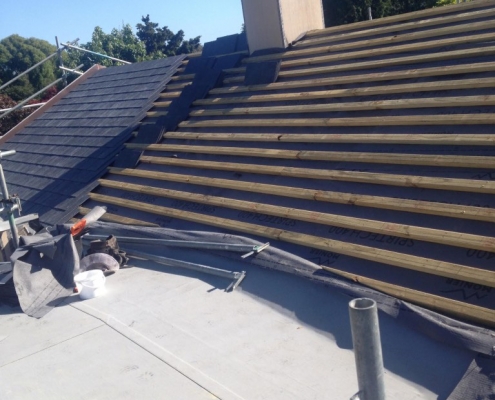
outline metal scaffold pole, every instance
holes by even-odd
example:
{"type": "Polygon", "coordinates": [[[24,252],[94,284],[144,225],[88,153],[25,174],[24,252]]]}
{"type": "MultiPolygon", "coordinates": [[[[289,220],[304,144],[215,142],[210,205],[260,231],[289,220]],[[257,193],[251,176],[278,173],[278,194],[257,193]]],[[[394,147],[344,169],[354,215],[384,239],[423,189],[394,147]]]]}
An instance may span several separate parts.
{"type": "Polygon", "coordinates": [[[362,400],[385,400],[384,373],[383,361],[378,318],[377,305],[374,300],[366,298],[353,299],[349,304],[349,311],[355,360],[357,373],[359,392],[352,398],[362,400]]]}
{"type": "MultiPolygon", "coordinates": [[[[0,161],[0,186],[3,196],[2,201],[4,208],[7,213],[13,241],[15,246],[15,248],[19,247],[19,237],[16,226],[15,222],[14,213],[15,210],[20,210],[20,203],[16,197],[17,201],[14,203],[14,198],[10,198],[5,177],[3,172],[3,168],[0,161]]],[[[17,152],[14,150],[9,150],[11,151],[0,152],[0,160],[7,156],[13,155],[17,152]]]]}

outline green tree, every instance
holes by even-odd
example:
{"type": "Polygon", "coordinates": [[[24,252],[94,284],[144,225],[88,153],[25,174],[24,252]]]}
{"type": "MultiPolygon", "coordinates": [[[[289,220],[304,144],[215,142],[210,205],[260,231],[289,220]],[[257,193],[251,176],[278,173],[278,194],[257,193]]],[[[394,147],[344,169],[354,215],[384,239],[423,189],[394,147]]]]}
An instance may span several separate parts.
{"type": "MultiPolygon", "coordinates": [[[[134,34],[131,26],[128,24],[119,29],[114,29],[108,34],[103,31],[101,27],[98,26],[94,29],[91,42],[79,46],[91,51],[134,63],[147,59],[146,50],[144,45],[134,34]]],[[[83,69],[87,69],[96,64],[107,66],[115,65],[114,61],[95,55],[71,49],[64,58],[64,62],[73,68],[84,63],[83,69]]]]}
{"type": "MultiPolygon", "coordinates": [[[[19,74],[56,51],[56,47],[43,40],[32,38],[27,39],[17,35],[12,35],[0,41],[0,84],[7,82],[19,74]]],[[[26,98],[55,80],[61,75],[56,66],[56,57],[38,67],[3,90],[2,93],[7,95],[16,101],[26,98]]]]}
{"type": "Polygon", "coordinates": [[[155,59],[182,54],[186,54],[201,50],[200,40],[200,36],[188,40],[184,40],[185,35],[184,31],[180,30],[175,34],[166,26],[160,28],[158,23],[152,22],[149,15],[141,18],[142,23],[138,23],[136,26],[137,30],[136,35],[145,45],[148,58],[155,59]]]}
{"type": "MultiPolygon", "coordinates": [[[[182,54],[187,54],[201,49],[200,37],[184,41],[184,32],[180,29],[176,34],[165,26],[160,28],[158,23],[151,22],[148,14],[146,17],[142,17],[142,23],[137,24],[137,31],[135,36],[130,25],[126,24],[120,29],[113,29],[108,35],[98,26],[94,29],[91,42],[79,46],[85,49],[133,63],[147,60],[156,59],[182,54]]],[[[73,69],[80,64],[84,64],[83,70],[87,69],[96,63],[107,66],[117,65],[114,61],[76,50],[69,50],[68,54],[64,56],[64,62],[73,69]]]]}
{"type": "Polygon", "coordinates": [[[456,0],[322,0],[323,4],[326,26],[333,26],[367,20],[368,18],[368,7],[371,7],[373,18],[380,18],[393,15],[416,11],[428,8],[455,3],[456,0]]]}

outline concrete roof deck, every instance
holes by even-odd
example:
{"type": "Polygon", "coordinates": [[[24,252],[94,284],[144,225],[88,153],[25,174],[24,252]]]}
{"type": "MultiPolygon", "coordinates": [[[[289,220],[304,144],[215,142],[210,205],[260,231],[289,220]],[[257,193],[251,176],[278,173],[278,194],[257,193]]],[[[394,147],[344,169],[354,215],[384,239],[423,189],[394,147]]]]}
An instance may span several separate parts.
{"type": "MultiPolygon", "coordinates": [[[[349,399],[357,390],[357,386],[347,308],[349,297],[291,275],[251,266],[241,287],[229,294],[222,290],[229,284],[225,279],[159,266],[146,261],[133,261],[134,268],[124,269],[107,279],[108,293],[102,297],[81,302],[76,294],[39,321],[6,306],[0,307],[0,386],[5,399],[116,399],[349,399]]],[[[447,346],[409,329],[387,315],[379,313],[386,373],[385,378],[388,399],[446,399],[470,364],[474,353],[447,346]]],[[[189,259],[208,265],[235,270],[247,269],[245,264],[211,254],[179,250],[174,250],[166,256],[189,259]]]]}

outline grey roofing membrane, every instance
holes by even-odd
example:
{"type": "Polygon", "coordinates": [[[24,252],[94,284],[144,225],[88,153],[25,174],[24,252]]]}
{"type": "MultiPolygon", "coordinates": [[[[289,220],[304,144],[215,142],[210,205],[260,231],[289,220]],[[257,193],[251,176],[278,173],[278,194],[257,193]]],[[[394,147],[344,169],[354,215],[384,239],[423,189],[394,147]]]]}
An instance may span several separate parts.
{"type": "Polygon", "coordinates": [[[180,65],[184,55],[159,60],[103,69],[81,84],[3,145],[2,150],[16,149],[17,154],[2,161],[10,193],[16,193],[21,197],[24,213],[38,213],[43,223],[50,225],[64,222],[78,212],[77,208],[84,200],[98,177],[102,175],[140,120],[180,65]]]}
{"type": "MultiPolygon", "coordinates": [[[[132,260],[133,268],[123,269],[106,278],[107,295],[82,302],[76,294],[41,319],[34,319],[6,306],[0,307],[0,382],[2,397],[10,400],[105,399],[256,399],[285,400],[348,399],[358,391],[347,308],[350,296],[287,273],[265,269],[256,264],[256,258],[243,259],[236,253],[219,252],[149,246],[144,251],[233,271],[247,270],[247,277],[235,292],[223,292],[230,282],[226,279],[159,265],[146,261],[132,260]]],[[[380,313],[380,326],[384,353],[386,394],[388,399],[414,400],[423,399],[447,399],[472,363],[474,353],[436,341],[410,329],[384,313],[380,313]]],[[[195,232],[181,232],[165,229],[120,228],[116,225],[97,223],[90,233],[99,234],[112,233],[161,238],[224,241],[224,235],[195,232]]],[[[267,260],[278,252],[280,263],[294,263],[293,255],[269,248],[258,261],[267,260]]],[[[254,241],[231,236],[226,240],[246,244],[254,241]]]]}

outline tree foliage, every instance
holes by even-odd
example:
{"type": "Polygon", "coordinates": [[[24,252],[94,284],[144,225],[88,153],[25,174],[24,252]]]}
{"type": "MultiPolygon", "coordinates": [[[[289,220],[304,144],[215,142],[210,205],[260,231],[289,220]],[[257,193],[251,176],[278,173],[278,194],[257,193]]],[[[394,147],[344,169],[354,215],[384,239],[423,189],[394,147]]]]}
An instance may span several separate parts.
{"type": "Polygon", "coordinates": [[[184,40],[185,35],[184,31],[180,30],[175,34],[166,26],[160,28],[158,23],[151,22],[149,14],[145,17],[143,16],[141,20],[143,22],[136,25],[137,31],[136,35],[145,45],[148,57],[154,59],[183,54],[187,54],[199,50],[200,46],[200,36],[188,40],[184,40]]]}
{"type": "MultiPolygon", "coordinates": [[[[109,56],[131,62],[138,62],[146,59],[146,50],[144,45],[134,34],[131,26],[128,24],[119,29],[114,29],[108,34],[103,31],[101,27],[98,26],[94,29],[91,42],[81,45],[80,47],[100,54],[104,54],[109,56]]],[[[75,50],[69,50],[67,57],[65,61],[73,68],[81,64],[84,65],[83,69],[87,69],[95,64],[110,66],[114,65],[114,61],[95,55],[75,50]]]]}
{"type": "Polygon", "coordinates": [[[368,7],[371,7],[373,18],[378,18],[410,12],[455,3],[455,0],[322,0],[324,9],[325,19],[326,26],[332,26],[367,20],[368,18],[368,7]]]}
{"type": "MultiPolygon", "coordinates": [[[[151,21],[149,15],[141,18],[142,23],[136,25],[136,34],[133,33],[132,27],[128,24],[119,29],[113,29],[108,35],[98,25],[94,30],[91,41],[79,47],[126,61],[135,62],[162,58],[194,52],[201,49],[200,36],[186,41],[184,31],[180,30],[175,33],[165,26],[159,28],[159,24],[151,21]]],[[[71,50],[65,60],[72,68],[83,63],[85,69],[96,63],[108,66],[115,65],[112,60],[82,52],[71,50]]]]}
{"type": "MultiPolygon", "coordinates": [[[[56,51],[56,47],[43,40],[32,38],[27,39],[17,35],[12,35],[0,41],[0,84],[7,82],[27,69],[56,51]]],[[[54,58],[43,64],[7,87],[2,93],[7,95],[15,101],[23,99],[46,86],[57,79],[60,74],[57,70],[56,65],[56,56],[54,58]]]]}

